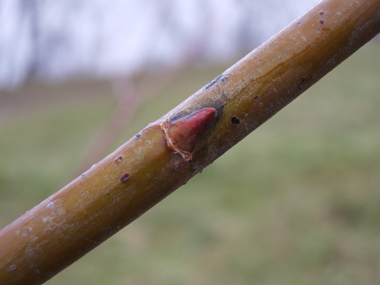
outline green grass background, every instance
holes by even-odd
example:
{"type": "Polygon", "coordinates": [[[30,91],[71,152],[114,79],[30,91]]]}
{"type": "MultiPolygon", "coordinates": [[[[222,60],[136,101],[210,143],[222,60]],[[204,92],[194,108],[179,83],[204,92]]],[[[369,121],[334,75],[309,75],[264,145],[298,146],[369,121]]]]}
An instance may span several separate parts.
{"type": "MultiPolygon", "coordinates": [[[[380,284],[380,49],[376,44],[366,46],[198,175],[148,212],[80,260],[46,283],[51,285],[70,284],[328,284],[380,284]]],[[[74,82],[56,85],[28,84],[16,92],[1,92],[0,98],[0,227],[4,226],[65,185],[72,177],[80,160],[113,108],[111,90],[106,82],[74,82]]],[[[223,71],[227,67],[189,70],[171,86],[142,107],[114,148],[165,113],[223,71]]]]}

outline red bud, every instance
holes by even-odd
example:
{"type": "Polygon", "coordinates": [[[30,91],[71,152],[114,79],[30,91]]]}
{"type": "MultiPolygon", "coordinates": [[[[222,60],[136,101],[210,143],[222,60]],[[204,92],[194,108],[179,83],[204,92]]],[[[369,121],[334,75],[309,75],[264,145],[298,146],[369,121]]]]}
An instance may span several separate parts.
{"type": "Polygon", "coordinates": [[[183,158],[188,161],[192,159],[191,151],[194,149],[195,145],[200,138],[203,134],[210,126],[215,116],[216,110],[213,108],[204,108],[189,115],[183,118],[171,125],[167,120],[160,125],[165,133],[168,144],[170,148],[182,155],[183,158]]]}

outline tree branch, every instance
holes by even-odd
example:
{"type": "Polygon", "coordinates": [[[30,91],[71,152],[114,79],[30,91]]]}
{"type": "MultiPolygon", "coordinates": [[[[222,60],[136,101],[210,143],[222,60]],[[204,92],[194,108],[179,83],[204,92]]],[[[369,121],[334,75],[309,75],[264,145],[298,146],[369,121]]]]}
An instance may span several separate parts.
{"type": "Polygon", "coordinates": [[[285,106],[373,37],[380,31],[380,0],[338,1],[326,0],[292,23],[284,30],[245,57],[160,119],[146,127],[138,134],[78,178],[0,231],[0,284],[40,284],[59,272],[118,231],[183,184],[285,106]],[[168,145],[168,135],[172,145],[192,154],[185,159],[168,145]],[[174,138],[193,143],[183,145],[174,138]],[[166,133],[160,127],[165,124],[166,133]]]}

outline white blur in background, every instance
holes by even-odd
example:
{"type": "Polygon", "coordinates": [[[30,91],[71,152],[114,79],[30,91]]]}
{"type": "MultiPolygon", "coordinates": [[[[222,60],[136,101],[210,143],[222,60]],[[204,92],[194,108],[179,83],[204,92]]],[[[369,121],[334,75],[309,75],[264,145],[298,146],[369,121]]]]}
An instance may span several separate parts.
{"type": "Polygon", "coordinates": [[[0,0],[0,89],[12,89],[31,79],[60,81],[78,75],[90,77],[110,77],[126,73],[131,74],[151,68],[174,65],[189,53],[193,53],[192,63],[197,64],[201,63],[228,62],[248,52],[276,33],[293,20],[319,2],[318,0],[226,0],[222,1],[210,0],[116,0],[111,2],[104,0],[57,0],[53,1],[31,0],[0,0]]]}

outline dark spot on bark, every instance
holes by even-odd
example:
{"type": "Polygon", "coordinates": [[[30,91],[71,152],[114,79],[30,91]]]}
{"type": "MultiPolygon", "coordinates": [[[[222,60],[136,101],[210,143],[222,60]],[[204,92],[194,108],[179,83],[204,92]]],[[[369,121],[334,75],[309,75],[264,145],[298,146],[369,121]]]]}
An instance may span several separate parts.
{"type": "Polygon", "coordinates": [[[206,85],[205,89],[207,89],[211,87],[219,81],[223,75],[222,73],[221,75],[220,75],[213,80],[207,85],[206,85]]]}
{"type": "Polygon", "coordinates": [[[304,75],[301,79],[301,82],[298,86],[299,89],[302,89],[303,88],[302,84],[306,79],[306,78],[304,75]]]}
{"type": "Polygon", "coordinates": [[[322,11],[319,12],[320,15],[324,15],[324,12],[322,11]]]}
{"type": "Polygon", "coordinates": [[[141,136],[141,134],[136,134],[135,136],[136,138],[140,138],[141,136]]]}
{"type": "Polygon", "coordinates": [[[324,20],[320,20],[319,22],[320,24],[324,24],[324,20]]]}
{"type": "Polygon", "coordinates": [[[258,95],[253,98],[256,100],[260,97],[258,95]]]}
{"type": "Polygon", "coordinates": [[[115,157],[114,163],[116,163],[116,164],[122,161],[123,160],[123,156],[121,155],[119,156],[116,158],[115,157]]]}
{"type": "Polygon", "coordinates": [[[124,183],[128,181],[130,177],[130,174],[128,173],[124,173],[120,178],[121,182],[124,183]]]}
{"type": "Polygon", "coordinates": [[[230,74],[226,74],[228,75],[223,76],[221,80],[223,82],[228,80],[230,76],[230,74]]]}
{"type": "Polygon", "coordinates": [[[235,125],[240,124],[240,119],[235,116],[233,116],[230,121],[231,121],[231,123],[235,125]]]}
{"type": "Polygon", "coordinates": [[[33,264],[31,267],[37,274],[40,274],[40,272],[37,267],[33,264]]]}

